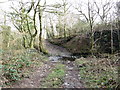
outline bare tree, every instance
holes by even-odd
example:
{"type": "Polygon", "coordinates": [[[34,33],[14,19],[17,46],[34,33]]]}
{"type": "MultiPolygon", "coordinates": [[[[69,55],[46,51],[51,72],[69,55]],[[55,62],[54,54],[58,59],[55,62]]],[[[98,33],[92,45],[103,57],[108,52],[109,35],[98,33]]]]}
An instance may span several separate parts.
{"type": "Polygon", "coordinates": [[[64,27],[64,37],[66,37],[66,16],[71,5],[68,6],[68,4],[66,0],[62,0],[63,6],[63,10],[64,22],[63,21],[64,25],[63,24],[64,27]]]}
{"type": "Polygon", "coordinates": [[[116,3],[117,11],[117,23],[118,31],[118,35],[119,45],[119,49],[120,47],[120,1],[116,3]]]}
{"type": "Polygon", "coordinates": [[[53,22],[53,17],[49,16],[49,20],[51,31],[51,38],[54,38],[55,34],[54,36],[54,28],[53,24],[52,20],[53,22]]]}
{"type": "Polygon", "coordinates": [[[43,6],[41,5],[40,4],[40,0],[38,0],[38,4],[39,2],[38,7],[38,11],[39,23],[40,28],[39,31],[40,32],[39,35],[39,48],[40,52],[42,52],[46,54],[47,52],[43,49],[42,36],[42,30],[43,32],[42,27],[42,20],[43,10],[44,12],[46,5],[45,7],[46,3],[46,0],[45,1],[43,6]]]}
{"type": "Polygon", "coordinates": [[[34,29],[37,31],[39,31],[39,51],[44,53],[45,55],[47,53],[45,49],[43,48],[42,37],[42,31],[43,33],[42,24],[42,19],[43,17],[42,16],[44,11],[46,7],[46,0],[45,0],[43,5],[41,5],[41,0],[38,0],[36,6],[34,3],[36,2],[33,2],[33,0],[32,1],[33,3],[33,5],[32,4],[30,8],[31,10],[33,6],[34,11],[34,17],[33,15],[34,25],[34,29]],[[39,23],[39,30],[37,29],[36,24],[36,15],[38,15],[39,23]]]}
{"type": "Polygon", "coordinates": [[[111,1],[108,1],[106,0],[104,4],[103,5],[103,1],[101,0],[101,2],[98,6],[98,3],[94,1],[95,7],[96,5],[96,10],[95,10],[97,14],[100,18],[102,23],[106,23],[107,21],[107,17],[109,13],[112,8],[112,4],[111,1]]]}
{"type": "Polygon", "coordinates": [[[118,21],[118,27],[120,30],[120,2],[118,2],[116,3],[117,11],[117,21],[118,19],[117,23],[118,21]]]}
{"type": "MultiPolygon", "coordinates": [[[[23,36],[23,46],[26,48],[34,48],[34,40],[37,34],[37,29],[34,27],[36,27],[35,24],[34,16],[33,19],[30,15],[30,11],[31,13],[33,6],[34,8],[34,2],[33,1],[26,3],[24,3],[21,1],[20,3],[19,1],[19,6],[20,6],[17,10],[17,8],[12,6],[11,8],[13,9],[13,12],[10,13],[11,20],[13,21],[13,24],[16,28],[23,36]],[[29,7],[28,3],[31,5],[29,7]]],[[[35,17],[35,12],[34,15],[35,17]]]]}
{"type": "Polygon", "coordinates": [[[84,17],[89,24],[90,29],[91,33],[90,37],[91,39],[91,53],[93,53],[94,45],[94,34],[93,29],[94,23],[96,19],[96,13],[94,9],[94,3],[90,3],[89,0],[88,1],[86,5],[87,5],[86,8],[87,6],[87,11],[86,9],[87,13],[82,10],[82,5],[79,5],[79,7],[75,7],[75,8],[80,14],[81,15],[84,17]]]}
{"type": "Polygon", "coordinates": [[[29,48],[30,46],[30,48],[34,48],[34,41],[36,36],[37,36],[39,30],[39,44],[37,48],[39,47],[39,51],[42,52],[44,52],[42,41],[42,31],[43,33],[42,26],[42,18],[43,18],[42,16],[45,9],[46,2],[46,0],[42,6],[41,4],[41,0],[37,0],[36,2],[33,0],[30,1],[32,2],[23,3],[22,1],[18,3],[20,4],[20,7],[17,11],[17,9],[13,7],[11,8],[15,11],[11,13],[11,19],[13,20],[13,24],[18,30],[22,35],[23,33],[23,45],[25,48],[29,48]],[[30,41],[28,45],[29,46],[27,47],[26,43],[27,43],[27,39],[30,41]],[[36,25],[37,21],[39,21],[39,26],[36,25]],[[28,34],[31,37],[29,38],[28,38],[28,34]],[[34,15],[31,15],[31,11],[32,13],[34,15]],[[35,18],[39,17],[38,18],[38,19],[35,18]],[[29,4],[31,5],[28,5],[29,4]]]}
{"type": "Polygon", "coordinates": [[[111,26],[111,30],[110,28],[111,32],[111,52],[113,55],[113,48],[114,50],[113,41],[113,26],[112,15],[110,15],[111,17],[110,16],[111,26]]]}
{"type": "Polygon", "coordinates": [[[57,24],[58,28],[56,29],[59,29],[59,36],[61,36],[66,37],[67,35],[66,36],[67,27],[66,29],[67,23],[66,25],[67,21],[67,16],[69,12],[69,10],[71,6],[67,1],[68,0],[60,0],[60,2],[50,6],[51,8],[52,6],[52,9],[48,9],[47,12],[52,13],[57,16],[58,22],[58,26],[57,24]],[[62,33],[60,32],[63,32],[63,35],[61,35],[62,33]]]}

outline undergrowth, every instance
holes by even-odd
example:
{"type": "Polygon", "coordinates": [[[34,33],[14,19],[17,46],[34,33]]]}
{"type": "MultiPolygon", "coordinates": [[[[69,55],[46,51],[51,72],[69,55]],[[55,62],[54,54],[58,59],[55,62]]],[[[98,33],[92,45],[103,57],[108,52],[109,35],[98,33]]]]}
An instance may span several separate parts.
{"type": "Polygon", "coordinates": [[[21,50],[11,50],[13,51],[9,50],[5,51],[1,50],[2,52],[1,54],[2,58],[1,56],[2,64],[1,63],[0,68],[2,71],[1,80],[2,78],[2,83],[1,87],[3,87],[7,85],[11,85],[11,84],[16,82],[16,81],[20,80],[25,77],[29,77],[28,76],[35,66],[36,68],[37,64],[38,66],[42,65],[42,61],[46,59],[46,57],[41,55],[35,51],[30,49],[26,50],[25,49],[21,50]]]}
{"type": "Polygon", "coordinates": [[[114,56],[107,58],[81,58],[76,60],[76,62],[79,68],[79,72],[81,80],[86,83],[85,84],[86,86],[84,87],[91,88],[117,88],[119,85],[118,74],[119,74],[118,72],[118,68],[119,64],[118,63],[119,57],[112,57],[114,56]]]}

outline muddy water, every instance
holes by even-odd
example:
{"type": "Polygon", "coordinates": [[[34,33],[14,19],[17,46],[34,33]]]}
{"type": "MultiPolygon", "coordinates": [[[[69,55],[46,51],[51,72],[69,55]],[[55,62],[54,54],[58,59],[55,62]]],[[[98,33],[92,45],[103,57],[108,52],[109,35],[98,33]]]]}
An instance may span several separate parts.
{"type": "Polygon", "coordinates": [[[74,61],[76,57],[70,55],[73,55],[69,52],[63,47],[57,46],[59,45],[54,45],[47,41],[44,41],[45,46],[48,52],[51,56],[49,58],[50,61],[56,61],[54,62],[61,60],[69,60],[74,61]]]}
{"type": "Polygon", "coordinates": [[[75,61],[76,57],[74,56],[50,56],[49,59],[50,61],[54,62],[67,61],[75,61]]]}

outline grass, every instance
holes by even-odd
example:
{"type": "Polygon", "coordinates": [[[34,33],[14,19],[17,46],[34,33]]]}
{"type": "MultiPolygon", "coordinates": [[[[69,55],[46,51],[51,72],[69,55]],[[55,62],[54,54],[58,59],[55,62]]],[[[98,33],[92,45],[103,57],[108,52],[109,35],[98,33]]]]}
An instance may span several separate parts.
{"type": "Polygon", "coordinates": [[[43,56],[36,52],[33,52],[33,51],[29,49],[28,50],[22,49],[24,50],[11,50],[13,51],[9,50],[5,51],[1,50],[2,52],[1,54],[2,58],[1,56],[2,64],[1,63],[0,68],[2,71],[1,79],[2,81],[2,85],[1,87],[7,86],[13,84],[11,83],[15,83],[15,82],[20,80],[25,77],[26,77],[32,72],[35,67],[40,66],[41,66],[43,61],[48,59],[44,56],[43,56]]]}
{"type": "Polygon", "coordinates": [[[63,78],[65,75],[65,66],[62,64],[57,64],[55,68],[51,70],[53,71],[44,79],[44,84],[43,82],[42,87],[47,88],[57,88],[61,87],[61,86],[63,83],[63,78]]]}
{"type": "Polygon", "coordinates": [[[116,62],[118,61],[118,57],[113,57],[115,58],[111,57],[113,58],[98,58],[100,59],[96,58],[81,58],[76,60],[76,64],[78,65],[79,69],[79,73],[82,81],[86,83],[83,85],[87,85],[84,87],[91,88],[114,88],[118,87],[119,84],[118,81],[119,83],[118,78],[118,66],[116,62]]]}

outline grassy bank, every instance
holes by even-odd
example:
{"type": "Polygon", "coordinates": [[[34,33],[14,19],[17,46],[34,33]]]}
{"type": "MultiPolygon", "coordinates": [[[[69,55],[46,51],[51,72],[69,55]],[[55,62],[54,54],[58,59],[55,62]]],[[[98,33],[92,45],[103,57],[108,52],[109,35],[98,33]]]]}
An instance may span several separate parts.
{"type": "Polygon", "coordinates": [[[40,66],[38,67],[42,66],[43,63],[42,62],[48,59],[47,58],[47,57],[44,56],[40,54],[33,50],[29,49],[25,50],[25,49],[21,50],[7,50],[5,51],[1,50],[1,61],[2,59],[1,63],[2,62],[0,66],[1,71],[2,69],[1,82],[1,87],[3,87],[13,84],[11,83],[15,83],[15,82],[20,80],[25,77],[29,77],[29,74],[33,71],[35,67],[40,66]]]}
{"type": "Polygon", "coordinates": [[[120,82],[118,78],[118,70],[119,62],[118,64],[119,57],[113,56],[108,57],[110,58],[81,58],[76,60],[76,64],[78,65],[79,69],[80,76],[82,81],[86,83],[83,85],[87,85],[84,87],[91,88],[114,88],[118,87],[119,83],[117,82],[120,82]]]}

